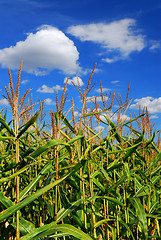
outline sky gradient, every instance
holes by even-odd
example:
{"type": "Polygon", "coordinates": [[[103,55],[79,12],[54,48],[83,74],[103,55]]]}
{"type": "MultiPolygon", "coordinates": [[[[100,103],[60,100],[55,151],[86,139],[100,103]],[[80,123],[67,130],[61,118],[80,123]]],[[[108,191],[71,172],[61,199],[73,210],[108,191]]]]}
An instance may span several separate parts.
{"type": "MultiPolygon", "coordinates": [[[[150,115],[151,121],[156,122],[155,129],[161,129],[161,4],[160,0],[153,1],[149,0],[124,1],[118,0],[109,1],[105,0],[95,1],[96,0],[66,1],[48,0],[44,1],[40,0],[0,0],[0,84],[1,94],[6,95],[4,87],[9,84],[8,69],[10,67],[13,77],[14,84],[16,84],[17,76],[21,60],[23,60],[23,64],[20,91],[22,95],[29,88],[33,88],[32,93],[36,102],[37,99],[46,100],[46,112],[51,109],[56,110],[55,103],[55,96],[57,92],[61,96],[66,79],[69,77],[67,89],[68,95],[68,100],[65,107],[70,109],[72,96],[77,107],[81,107],[81,103],[78,92],[71,83],[72,80],[77,86],[77,76],[82,89],[86,87],[91,72],[96,62],[98,63],[92,79],[92,83],[97,82],[94,89],[90,92],[88,98],[100,95],[100,81],[102,81],[103,91],[106,95],[115,90],[116,94],[120,94],[125,102],[129,82],[131,82],[130,92],[131,104],[126,114],[128,120],[130,113],[138,115],[139,104],[142,108],[147,105],[150,115]]],[[[0,108],[2,109],[7,103],[3,97],[0,97],[0,108]]],[[[115,98],[115,111],[118,106],[117,100],[115,98]]],[[[78,115],[77,110],[74,115],[78,115]]]]}

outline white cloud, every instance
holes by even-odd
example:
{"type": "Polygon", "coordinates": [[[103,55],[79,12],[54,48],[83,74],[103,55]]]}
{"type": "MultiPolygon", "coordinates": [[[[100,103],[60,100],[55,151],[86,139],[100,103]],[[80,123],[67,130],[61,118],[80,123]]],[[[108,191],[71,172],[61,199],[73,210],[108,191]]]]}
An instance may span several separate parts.
{"type": "Polygon", "coordinates": [[[58,85],[51,87],[55,90],[53,91],[57,91],[56,92],[60,90],[64,90],[64,87],[59,86],[61,85],[58,85]]]}
{"type": "Polygon", "coordinates": [[[106,122],[107,121],[104,115],[106,114],[102,115],[104,114],[102,114],[99,116],[101,120],[106,122]]]}
{"type": "MultiPolygon", "coordinates": [[[[92,101],[95,101],[95,97],[97,98],[97,102],[102,102],[102,97],[101,96],[93,96],[91,97],[87,97],[86,99],[89,103],[92,99],[92,101]]],[[[103,96],[104,101],[107,101],[108,99],[108,97],[107,96],[103,96]]]]}
{"type": "MultiPolygon", "coordinates": [[[[71,85],[72,85],[72,81],[77,87],[78,85],[78,80],[80,85],[81,86],[85,85],[84,84],[81,78],[79,77],[73,77],[73,78],[68,80],[68,84],[71,85]]],[[[67,79],[66,77],[64,80],[64,83],[66,83],[67,79]]]]}
{"type": "Polygon", "coordinates": [[[156,115],[152,115],[151,114],[150,119],[155,119],[160,118],[156,115]]]}
{"type": "Polygon", "coordinates": [[[116,84],[120,82],[119,80],[115,80],[110,82],[113,84],[116,84]]]}
{"type": "Polygon", "coordinates": [[[93,129],[97,132],[103,131],[101,130],[106,129],[102,126],[98,126],[93,129]]]}
{"type": "MultiPolygon", "coordinates": [[[[93,68],[85,68],[87,69],[82,69],[84,70],[80,73],[83,75],[91,74],[91,73],[93,70],[93,68]]],[[[103,72],[103,69],[99,68],[97,68],[97,65],[94,71],[94,73],[98,73],[103,72]]],[[[98,53],[98,55],[99,55],[99,54],[98,53]]],[[[101,55],[102,55],[102,54],[101,53],[101,55]]],[[[93,66],[94,68],[94,65],[93,66]]]]}
{"type": "MultiPolygon", "coordinates": [[[[130,120],[130,116],[129,118],[128,116],[124,114],[120,114],[120,121],[127,120],[125,121],[130,120]]],[[[118,114],[115,114],[115,115],[111,117],[111,120],[115,122],[117,122],[118,116],[118,114]]]]}
{"type": "Polygon", "coordinates": [[[81,114],[77,111],[74,111],[74,115],[75,117],[79,117],[80,115],[81,114]]]}
{"type": "Polygon", "coordinates": [[[149,112],[150,113],[152,114],[157,113],[161,113],[161,97],[157,98],[155,98],[148,96],[149,97],[144,97],[140,99],[136,99],[134,100],[135,104],[133,104],[129,107],[132,109],[139,109],[139,104],[141,107],[142,108],[147,107],[147,108],[149,112]]]}
{"type": "Polygon", "coordinates": [[[45,100],[45,104],[48,105],[56,105],[56,104],[52,99],[48,98],[46,99],[45,100]]]}
{"type": "Polygon", "coordinates": [[[8,100],[6,99],[1,99],[0,101],[0,105],[8,106],[9,104],[8,100]]]}
{"type": "MultiPolygon", "coordinates": [[[[102,88],[102,92],[106,92],[111,90],[108,88],[102,88]]],[[[99,88],[95,90],[96,92],[101,93],[101,88],[99,88]]]]}
{"type": "Polygon", "coordinates": [[[113,58],[103,58],[102,60],[108,63],[112,63],[118,60],[118,58],[116,56],[115,58],[111,59],[113,58]]]}
{"type": "Polygon", "coordinates": [[[120,108],[119,105],[113,105],[113,108],[118,108],[116,109],[120,108]]]}
{"type": "Polygon", "coordinates": [[[38,90],[37,88],[37,92],[46,93],[52,93],[56,92],[60,90],[61,90],[65,89],[59,85],[53,86],[54,87],[49,87],[46,85],[42,85],[38,90]]]}
{"type": "MultiPolygon", "coordinates": [[[[113,114],[115,115],[111,114],[109,114],[111,115],[107,117],[111,119],[111,121],[116,122],[117,122],[118,118],[118,114],[113,114]]],[[[126,115],[121,113],[120,116],[120,121],[127,120],[125,121],[129,120],[131,120],[129,119],[131,118],[126,115]]],[[[101,120],[106,121],[107,121],[103,114],[100,116],[100,118],[101,120]]]]}
{"type": "Polygon", "coordinates": [[[151,50],[160,49],[161,49],[161,45],[160,41],[152,41],[152,44],[149,49],[151,50]]]}
{"type": "Polygon", "coordinates": [[[30,81],[28,80],[22,80],[21,83],[22,84],[24,85],[30,81]]]}
{"type": "Polygon", "coordinates": [[[38,75],[45,75],[50,71],[56,69],[60,70],[68,74],[73,74],[81,70],[77,62],[79,58],[79,54],[75,46],[73,41],[68,38],[63,32],[56,28],[48,25],[43,25],[42,27],[38,28],[36,33],[29,33],[26,39],[22,41],[17,42],[15,46],[10,46],[9,48],[5,48],[0,50],[0,64],[4,67],[9,67],[13,69],[19,69],[20,61],[23,60],[23,70],[30,73],[38,75]]]}
{"type": "Polygon", "coordinates": [[[54,89],[51,87],[45,86],[47,85],[42,85],[38,90],[37,88],[37,92],[46,93],[54,93],[54,89]]]}
{"type": "Polygon", "coordinates": [[[106,55],[113,53],[114,53],[113,57],[111,58],[104,58],[105,61],[110,62],[115,61],[121,58],[125,58],[129,56],[129,54],[135,51],[141,52],[140,51],[145,47],[145,43],[144,40],[145,36],[142,35],[136,27],[136,21],[133,19],[127,18],[118,21],[114,21],[110,23],[100,23],[84,25],[78,25],[69,27],[67,31],[71,34],[78,38],[82,41],[90,41],[101,44],[102,47],[107,50],[106,55]]]}

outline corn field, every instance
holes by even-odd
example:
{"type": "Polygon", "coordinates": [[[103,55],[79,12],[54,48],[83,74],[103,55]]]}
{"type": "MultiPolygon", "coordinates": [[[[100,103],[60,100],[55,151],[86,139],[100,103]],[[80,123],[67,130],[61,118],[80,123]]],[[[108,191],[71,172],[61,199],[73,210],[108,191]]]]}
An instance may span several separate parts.
{"type": "Polygon", "coordinates": [[[68,79],[65,85],[61,99],[56,94],[56,112],[50,111],[50,122],[45,122],[43,116],[44,102],[33,103],[32,96],[26,100],[31,89],[27,90],[24,95],[20,97],[19,89],[22,64],[21,62],[16,88],[14,89],[11,73],[9,69],[9,85],[6,89],[6,97],[9,102],[12,112],[12,120],[7,122],[7,111],[2,110],[0,116],[0,236],[1,240],[21,240],[52,239],[61,240],[75,239],[90,240],[94,239],[115,240],[135,239],[139,240],[153,239],[151,240],[161,239],[161,150],[160,132],[154,132],[147,109],[140,109],[139,116],[130,116],[130,120],[122,119],[130,105],[129,94],[130,84],[125,101],[114,92],[105,97],[102,90],[102,83],[100,83],[102,103],[97,103],[97,97],[90,99],[91,106],[90,111],[87,107],[89,93],[95,84],[91,88],[91,82],[95,67],[92,72],[86,88],[82,91],[78,82],[78,86],[74,85],[80,95],[82,103],[81,109],[77,109],[73,99],[70,110],[64,110],[65,103],[67,98],[66,91],[68,79]],[[118,101],[119,107],[117,111],[113,113],[113,107],[114,99],[118,101]],[[113,121],[112,115],[117,115],[117,124],[113,121]],[[95,129],[100,126],[104,126],[98,133],[95,129]],[[40,106],[38,111],[34,112],[35,105],[40,106]],[[78,117],[74,115],[75,109],[79,112],[78,117]]]}

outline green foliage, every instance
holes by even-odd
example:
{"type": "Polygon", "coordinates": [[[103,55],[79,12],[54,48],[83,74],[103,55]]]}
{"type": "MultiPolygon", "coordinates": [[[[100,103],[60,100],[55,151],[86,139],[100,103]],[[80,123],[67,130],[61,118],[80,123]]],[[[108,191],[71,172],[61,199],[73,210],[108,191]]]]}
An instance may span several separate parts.
{"type": "Polygon", "coordinates": [[[14,239],[18,230],[20,234],[20,239],[81,239],[85,240],[96,239],[161,239],[161,169],[160,165],[161,159],[161,153],[154,141],[156,133],[147,134],[146,129],[134,129],[131,124],[144,118],[145,113],[127,122],[123,121],[116,124],[109,118],[108,113],[111,108],[88,112],[82,111],[82,115],[76,124],[73,119],[69,121],[65,115],[59,110],[53,114],[52,124],[48,130],[44,130],[45,125],[39,119],[42,109],[34,115],[26,112],[25,120],[16,133],[11,124],[6,122],[6,112],[4,118],[0,115],[0,159],[1,163],[0,168],[0,239],[14,239]],[[109,130],[97,133],[92,126],[93,118],[96,118],[96,124],[103,123],[109,130]],[[16,162],[15,154],[17,150],[15,140],[19,145],[19,162],[16,162]],[[106,114],[103,121],[100,117],[101,113],[106,114]],[[19,191],[15,192],[17,185],[19,191]],[[16,182],[19,176],[18,185],[16,182]],[[17,224],[17,215],[19,219],[17,224]]]}

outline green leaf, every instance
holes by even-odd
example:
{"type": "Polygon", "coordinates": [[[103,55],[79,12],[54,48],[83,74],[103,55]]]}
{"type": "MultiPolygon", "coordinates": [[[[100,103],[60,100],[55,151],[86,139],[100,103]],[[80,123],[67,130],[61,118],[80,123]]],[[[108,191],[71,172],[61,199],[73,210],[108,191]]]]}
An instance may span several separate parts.
{"type": "Polygon", "coordinates": [[[39,190],[26,198],[18,203],[10,207],[4,211],[0,213],[0,221],[4,221],[2,220],[6,219],[14,213],[30,203],[49,190],[58,185],[75,172],[79,170],[85,163],[86,162],[85,160],[81,160],[76,166],[72,168],[70,172],[60,179],[56,180],[58,181],[53,182],[39,190]]]}
{"type": "Polygon", "coordinates": [[[104,191],[106,191],[104,187],[96,178],[92,178],[92,180],[99,189],[104,193],[106,192],[104,191]]]}
{"type": "Polygon", "coordinates": [[[150,168],[151,167],[154,167],[158,162],[159,161],[161,160],[161,151],[156,157],[151,164],[150,168]]]}
{"type": "Polygon", "coordinates": [[[32,148],[28,148],[25,152],[20,154],[21,158],[23,159],[36,150],[32,148]]]}
{"type": "Polygon", "coordinates": [[[92,197],[91,197],[87,200],[85,201],[92,202],[90,201],[95,201],[97,199],[107,199],[107,200],[115,203],[119,205],[124,207],[124,204],[117,199],[112,197],[104,196],[94,196],[92,197]]]}
{"type": "Polygon", "coordinates": [[[145,148],[150,144],[152,143],[156,135],[155,131],[153,135],[153,136],[146,141],[146,145],[144,146],[145,148]]]}
{"type": "Polygon", "coordinates": [[[80,140],[81,139],[85,137],[82,135],[78,135],[76,136],[72,139],[67,142],[69,145],[75,142],[76,141],[80,140]]]}
{"type": "Polygon", "coordinates": [[[135,240],[134,236],[130,228],[123,220],[119,219],[119,222],[126,227],[126,228],[131,235],[133,240],[135,240]]]}
{"type": "Polygon", "coordinates": [[[61,145],[69,146],[68,144],[63,141],[58,139],[55,139],[48,142],[48,143],[40,147],[29,155],[29,157],[34,158],[38,157],[38,156],[48,149],[54,146],[61,145]]]}
{"type": "MultiPolygon", "coordinates": [[[[152,204],[150,208],[149,213],[151,213],[151,214],[160,206],[161,208],[161,204],[158,203],[160,202],[156,202],[152,204]]],[[[155,217],[157,218],[156,214],[155,217]]]]}
{"type": "Polygon", "coordinates": [[[150,190],[148,185],[142,185],[140,189],[139,187],[139,189],[136,193],[136,196],[139,197],[143,196],[148,195],[150,194],[150,190]]]}
{"type": "Polygon", "coordinates": [[[130,123],[134,122],[135,121],[145,115],[145,114],[146,113],[142,114],[135,118],[131,120],[130,120],[123,124],[123,127],[125,125],[126,126],[130,123]]]}
{"type": "MultiPolygon", "coordinates": [[[[22,235],[25,235],[35,230],[34,224],[28,221],[23,218],[20,218],[19,227],[19,229],[22,235]]],[[[15,222],[13,223],[12,224],[12,225],[15,229],[16,230],[17,223],[15,222]]]]}
{"type": "Polygon", "coordinates": [[[13,205],[14,205],[12,201],[5,196],[1,191],[0,194],[0,202],[7,208],[8,208],[13,205]]]}
{"type": "Polygon", "coordinates": [[[61,118],[64,124],[74,133],[75,133],[75,131],[71,124],[69,122],[61,112],[61,118]]]}
{"type": "Polygon", "coordinates": [[[58,213],[57,218],[57,222],[61,221],[64,217],[65,219],[65,217],[79,206],[83,200],[81,199],[80,199],[75,202],[71,204],[69,204],[64,208],[61,209],[58,213]]]}
{"type": "Polygon", "coordinates": [[[103,219],[99,221],[100,222],[95,223],[95,228],[97,228],[98,227],[104,223],[111,222],[111,221],[115,221],[115,219],[103,219]]]}
{"type": "Polygon", "coordinates": [[[142,204],[141,203],[139,198],[132,198],[130,199],[129,199],[134,205],[136,212],[137,215],[141,224],[141,228],[143,233],[144,233],[145,237],[146,240],[148,237],[148,233],[147,220],[145,210],[142,204]]]}
{"type": "Polygon", "coordinates": [[[25,167],[11,175],[7,177],[3,178],[0,179],[0,183],[6,182],[9,181],[22,173],[27,170],[29,166],[27,166],[25,167]]]}
{"type": "Polygon", "coordinates": [[[108,118],[107,117],[106,115],[103,115],[106,119],[112,128],[111,131],[114,135],[117,141],[120,143],[122,142],[121,136],[120,136],[119,132],[118,132],[116,127],[114,123],[108,118]]]}
{"type": "MultiPolygon", "coordinates": [[[[125,160],[135,152],[139,145],[141,145],[144,135],[143,134],[136,140],[136,144],[129,148],[128,149],[127,153],[125,154],[124,159],[125,160]]],[[[125,150],[126,152],[126,149],[125,150]]]]}
{"type": "Polygon", "coordinates": [[[105,179],[113,185],[115,185],[113,181],[113,179],[111,179],[108,175],[106,171],[98,162],[93,159],[93,160],[98,166],[103,175],[104,175],[105,179]]]}
{"type": "Polygon", "coordinates": [[[38,118],[40,114],[40,112],[37,113],[24,125],[22,129],[19,133],[17,137],[17,138],[21,138],[20,137],[31,125],[33,125],[33,124],[38,118]]]}
{"type": "Polygon", "coordinates": [[[99,149],[102,149],[102,146],[99,146],[95,148],[92,152],[92,154],[96,152],[98,152],[99,149]]]}
{"type": "Polygon", "coordinates": [[[12,140],[16,139],[16,137],[12,137],[0,136],[0,141],[11,140],[12,138],[12,140]]]}
{"type": "MultiPolygon", "coordinates": [[[[96,134],[89,126],[82,122],[85,127],[93,134],[96,135],[96,134]]],[[[97,137],[100,139],[100,137],[98,135],[97,137]]]]}
{"type": "Polygon", "coordinates": [[[103,129],[98,133],[93,136],[86,141],[89,142],[90,141],[96,137],[98,137],[98,135],[102,133],[105,129],[106,128],[103,129]]]}
{"type": "Polygon", "coordinates": [[[45,240],[48,240],[51,239],[49,240],[59,238],[61,237],[70,236],[70,234],[64,233],[57,233],[59,234],[50,235],[50,237],[45,240]]]}
{"type": "MultiPolygon", "coordinates": [[[[20,220],[20,231],[22,235],[26,235],[27,234],[35,229],[34,225],[30,222],[21,217],[20,220]]],[[[0,202],[7,208],[8,208],[14,205],[14,203],[9,199],[5,196],[4,195],[1,191],[0,193],[0,202]]],[[[16,222],[14,223],[12,223],[12,225],[15,229],[16,231],[16,222]]]]}
{"type": "Polygon", "coordinates": [[[138,143],[134,145],[124,149],[120,150],[109,151],[108,154],[109,155],[118,153],[127,152],[125,156],[124,155],[124,159],[127,159],[130,155],[131,154],[136,151],[137,154],[137,151],[136,150],[141,143],[142,142],[138,143]]]}
{"type": "MultiPolygon", "coordinates": [[[[30,233],[19,239],[22,240],[35,240],[40,238],[41,237],[51,236],[53,233],[58,232],[63,232],[63,233],[71,235],[81,240],[92,240],[92,238],[88,235],[86,234],[82,231],[78,229],[73,226],[68,224],[64,224],[56,225],[56,224],[55,222],[48,224],[47,224],[39,228],[38,228],[30,233]]],[[[56,235],[57,237],[57,234],[56,235]]]]}
{"type": "Polygon", "coordinates": [[[145,215],[149,218],[152,218],[161,220],[161,216],[159,215],[160,216],[151,214],[147,214],[145,215]]]}
{"type": "Polygon", "coordinates": [[[72,180],[74,179],[68,178],[67,181],[68,184],[73,187],[73,190],[79,191],[80,189],[80,188],[76,182],[77,181],[72,180]]]}
{"type": "Polygon", "coordinates": [[[40,172],[37,177],[33,179],[30,183],[20,194],[20,200],[22,200],[33,187],[44,177],[44,174],[47,174],[50,170],[52,166],[52,162],[49,162],[49,163],[45,165],[45,166],[40,172]]]}
{"type": "Polygon", "coordinates": [[[153,236],[148,236],[148,239],[157,239],[161,240],[161,237],[157,235],[151,235],[153,236]]]}
{"type": "Polygon", "coordinates": [[[160,151],[154,143],[153,141],[151,144],[153,148],[153,150],[154,148],[156,152],[159,153],[160,153],[160,151]]]}
{"type": "Polygon", "coordinates": [[[114,170],[118,168],[121,168],[123,165],[123,163],[116,164],[119,160],[120,159],[117,160],[110,164],[106,171],[108,174],[108,172],[112,172],[114,170]]]}
{"type": "Polygon", "coordinates": [[[0,122],[7,130],[13,137],[15,137],[15,133],[14,132],[6,122],[5,119],[4,120],[1,116],[0,118],[0,122]]]}
{"type": "Polygon", "coordinates": [[[109,110],[111,108],[108,108],[104,110],[99,112],[94,112],[83,115],[82,117],[85,117],[95,115],[101,114],[109,110]]]}

